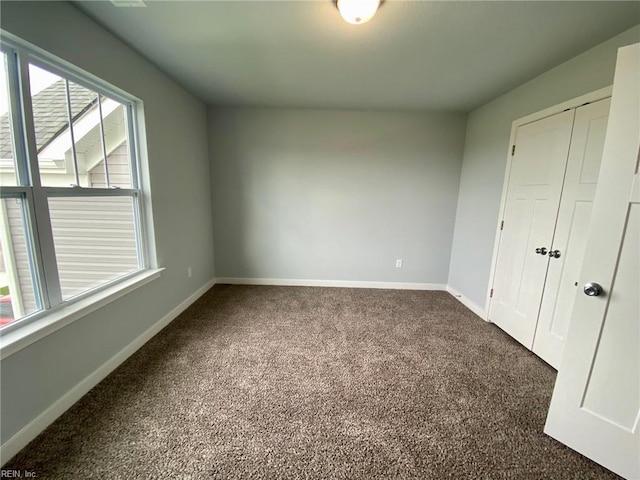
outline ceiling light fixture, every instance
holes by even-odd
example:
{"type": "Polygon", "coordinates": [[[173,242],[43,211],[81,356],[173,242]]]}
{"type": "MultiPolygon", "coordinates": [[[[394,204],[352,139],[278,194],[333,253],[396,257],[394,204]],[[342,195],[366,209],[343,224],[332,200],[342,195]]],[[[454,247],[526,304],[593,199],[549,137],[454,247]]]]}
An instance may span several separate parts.
{"type": "Polygon", "coordinates": [[[381,3],[381,0],[337,0],[336,5],[343,19],[348,23],[356,25],[362,24],[370,20],[375,14],[381,3]]]}

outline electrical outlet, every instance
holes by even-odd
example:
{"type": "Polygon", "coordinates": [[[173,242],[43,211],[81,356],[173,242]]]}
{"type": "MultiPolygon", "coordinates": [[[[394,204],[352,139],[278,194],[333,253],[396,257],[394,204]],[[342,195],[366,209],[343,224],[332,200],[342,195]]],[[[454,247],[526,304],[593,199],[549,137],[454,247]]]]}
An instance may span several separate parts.
{"type": "Polygon", "coordinates": [[[187,274],[188,278],[191,278],[192,276],[192,267],[188,267],[187,270],[187,274]]]}
{"type": "Polygon", "coordinates": [[[397,269],[401,269],[403,264],[403,260],[401,259],[397,259],[396,262],[396,267],[397,269]]]}

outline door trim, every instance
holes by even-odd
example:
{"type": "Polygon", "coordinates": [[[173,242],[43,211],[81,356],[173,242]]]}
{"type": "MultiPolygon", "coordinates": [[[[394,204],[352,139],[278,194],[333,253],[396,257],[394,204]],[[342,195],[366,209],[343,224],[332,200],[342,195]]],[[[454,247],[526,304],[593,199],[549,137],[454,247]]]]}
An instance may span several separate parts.
{"type": "Polygon", "coordinates": [[[484,313],[482,317],[485,321],[490,322],[489,315],[491,304],[491,293],[494,287],[496,269],[502,232],[501,223],[504,219],[508,189],[512,158],[512,151],[515,141],[517,129],[522,126],[562,112],[569,109],[577,108],[585,104],[594,102],[611,97],[612,91],[612,86],[609,86],[566,101],[520,118],[513,121],[511,128],[503,186],[498,217],[496,224],[496,231],[487,292],[484,313]]]}

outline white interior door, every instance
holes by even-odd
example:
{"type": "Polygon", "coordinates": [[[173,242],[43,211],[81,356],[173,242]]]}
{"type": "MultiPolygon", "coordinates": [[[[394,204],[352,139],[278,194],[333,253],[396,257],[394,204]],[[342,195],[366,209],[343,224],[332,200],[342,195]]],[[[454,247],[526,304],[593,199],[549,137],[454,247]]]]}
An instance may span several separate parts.
{"type": "Polygon", "coordinates": [[[522,126],[517,129],[515,140],[515,152],[512,159],[504,215],[504,226],[499,246],[489,319],[528,348],[532,348],[536,325],[549,259],[548,255],[536,253],[537,248],[549,249],[552,242],[567,161],[575,110],[569,110],[522,126]]]}
{"type": "Polygon", "coordinates": [[[610,104],[610,99],[605,99],[577,108],[576,111],[566,171],[553,243],[550,249],[558,251],[560,256],[550,258],[533,346],[533,351],[556,369],[559,368],[574,301],[586,245],[587,231],[601,163],[610,104]]]}
{"type": "Polygon", "coordinates": [[[545,428],[545,433],[628,479],[640,478],[640,256],[640,176],[638,172],[640,153],[640,44],[619,49],[601,171],[595,198],[580,283],[597,282],[603,287],[599,296],[587,296],[581,291],[577,293],[564,352],[545,428]]]}

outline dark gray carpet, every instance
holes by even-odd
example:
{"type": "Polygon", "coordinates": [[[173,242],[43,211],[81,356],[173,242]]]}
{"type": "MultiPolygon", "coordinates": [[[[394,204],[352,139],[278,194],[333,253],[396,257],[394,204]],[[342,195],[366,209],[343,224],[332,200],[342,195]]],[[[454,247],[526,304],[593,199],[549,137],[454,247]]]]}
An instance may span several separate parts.
{"type": "Polygon", "coordinates": [[[555,377],[553,370],[494,326],[482,321],[445,292],[217,285],[93,390],[21,452],[5,468],[34,470],[40,479],[225,478],[333,478],[366,479],[382,478],[471,479],[600,479],[617,477],[542,433],[555,377]]]}

